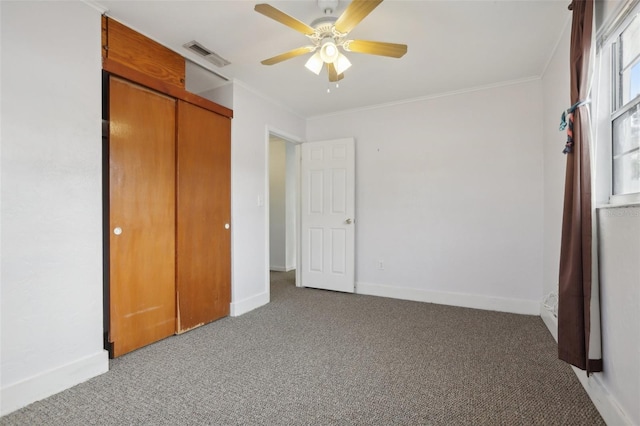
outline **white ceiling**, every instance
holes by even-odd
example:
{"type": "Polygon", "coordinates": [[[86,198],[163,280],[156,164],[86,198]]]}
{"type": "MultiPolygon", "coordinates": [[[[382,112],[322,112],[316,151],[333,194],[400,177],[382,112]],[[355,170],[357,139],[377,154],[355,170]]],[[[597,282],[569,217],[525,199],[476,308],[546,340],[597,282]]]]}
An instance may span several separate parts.
{"type": "MultiPolygon", "coordinates": [[[[353,53],[347,54],[353,64],[338,87],[329,83],[325,70],[318,77],[303,66],[309,54],[270,66],[263,66],[259,61],[308,44],[308,39],[302,34],[254,11],[254,4],[265,2],[308,24],[323,14],[314,0],[264,1],[238,0],[209,0],[137,1],[97,0],[108,10],[107,15],[158,41],[193,61],[231,80],[236,79],[258,92],[281,103],[303,117],[307,117],[409,99],[431,96],[541,76],[570,16],[568,9],[569,0],[385,0],[350,33],[350,38],[408,44],[408,54],[399,59],[353,53]],[[193,39],[230,61],[231,65],[219,68],[181,46],[193,39]]],[[[199,93],[226,82],[196,67],[190,67],[188,88],[199,93]]],[[[349,1],[341,1],[335,15],[342,14],[349,1]]]]}

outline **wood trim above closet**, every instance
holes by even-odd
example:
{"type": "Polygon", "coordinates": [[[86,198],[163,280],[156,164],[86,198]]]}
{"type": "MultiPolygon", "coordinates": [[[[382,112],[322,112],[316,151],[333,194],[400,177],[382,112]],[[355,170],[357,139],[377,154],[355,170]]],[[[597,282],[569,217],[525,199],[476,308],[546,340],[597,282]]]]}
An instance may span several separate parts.
{"type": "Polygon", "coordinates": [[[233,111],[227,108],[187,91],[185,87],[186,70],[185,59],[181,55],[116,21],[103,15],[101,20],[103,69],[111,74],[213,112],[228,118],[233,118],[233,111]]]}
{"type": "Polygon", "coordinates": [[[233,111],[227,108],[173,85],[167,83],[108,58],[103,58],[103,70],[112,74],[173,97],[229,118],[233,118],[233,111]]]}
{"type": "Polygon", "coordinates": [[[185,89],[186,67],[184,58],[174,51],[157,42],[114,20],[103,15],[102,20],[102,54],[104,58],[108,58],[160,80],[181,88],[185,89]]]}

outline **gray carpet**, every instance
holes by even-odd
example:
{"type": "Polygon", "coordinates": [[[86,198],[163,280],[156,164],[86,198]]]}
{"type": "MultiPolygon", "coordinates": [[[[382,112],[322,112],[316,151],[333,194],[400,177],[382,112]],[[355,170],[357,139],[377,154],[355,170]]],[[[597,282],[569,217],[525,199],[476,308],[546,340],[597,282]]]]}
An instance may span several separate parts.
{"type": "Polygon", "coordinates": [[[501,313],[299,288],[294,287],[292,273],[272,273],[272,303],[237,318],[227,318],[157,343],[111,361],[110,372],[1,418],[2,425],[365,425],[600,425],[604,423],[569,366],[557,360],[555,342],[539,317],[501,313]]]}

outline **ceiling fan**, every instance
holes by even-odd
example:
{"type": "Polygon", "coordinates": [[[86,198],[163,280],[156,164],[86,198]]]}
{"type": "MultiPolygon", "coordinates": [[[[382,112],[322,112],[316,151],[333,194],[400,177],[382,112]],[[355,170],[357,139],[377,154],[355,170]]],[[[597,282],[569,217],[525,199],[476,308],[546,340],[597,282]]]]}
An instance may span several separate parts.
{"type": "Polygon", "coordinates": [[[268,4],[257,4],[254,9],[258,12],[287,26],[303,34],[309,38],[311,45],[304,46],[261,61],[265,65],[273,65],[289,59],[309,53],[315,52],[304,65],[318,76],[324,64],[326,64],[330,82],[336,82],[344,78],[344,71],[350,67],[351,63],[341,51],[352,52],[399,58],[407,52],[407,45],[392,43],[362,40],[352,40],[347,38],[350,31],[384,0],[353,0],[339,18],[329,16],[338,4],[338,0],[318,0],[318,4],[325,14],[308,25],[268,4]]]}

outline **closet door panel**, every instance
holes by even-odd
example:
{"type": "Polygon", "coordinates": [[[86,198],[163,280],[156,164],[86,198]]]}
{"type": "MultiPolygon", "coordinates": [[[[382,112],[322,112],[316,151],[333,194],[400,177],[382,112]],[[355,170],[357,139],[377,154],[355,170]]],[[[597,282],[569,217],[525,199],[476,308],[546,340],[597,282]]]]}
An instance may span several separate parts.
{"type": "Polygon", "coordinates": [[[109,105],[110,239],[110,320],[109,339],[113,344],[113,355],[118,356],[175,333],[175,134],[175,100],[111,76],[109,105]]]}
{"type": "Polygon", "coordinates": [[[230,119],[183,101],[178,101],[177,176],[177,282],[177,331],[182,332],[228,315],[230,300],[230,228],[230,171],[230,119]]]}

